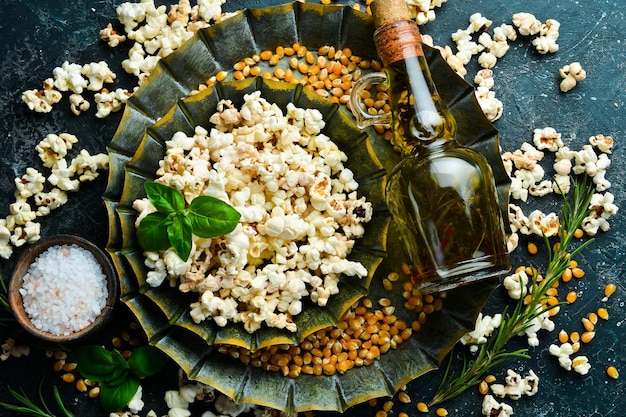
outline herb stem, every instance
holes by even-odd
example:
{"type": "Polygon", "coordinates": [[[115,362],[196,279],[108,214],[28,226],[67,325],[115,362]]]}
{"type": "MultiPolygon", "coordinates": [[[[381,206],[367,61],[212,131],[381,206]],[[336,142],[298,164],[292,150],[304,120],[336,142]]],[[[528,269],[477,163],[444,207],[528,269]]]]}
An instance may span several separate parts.
{"type": "Polygon", "coordinates": [[[552,308],[559,307],[562,303],[551,306],[546,305],[547,292],[560,278],[569,266],[572,257],[592,243],[594,239],[590,239],[568,252],[575,231],[581,224],[590,211],[589,205],[594,192],[594,185],[584,175],[583,179],[574,178],[571,200],[565,197],[559,229],[559,241],[553,246],[545,235],[544,240],[548,253],[548,263],[544,277],[540,276],[535,267],[532,278],[532,291],[529,299],[520,298],[516,304],[510,315],[505,307],[500,325],[486,343],[480,346],[476,356],[468,365],[466,359],[458,375],[450,374],[452,355],[443,378],[429,405],[438,404],[458,396],[467,389],[480,383],[483,375],[490,369],[511,358],[531,359],[525,348],[510,352],[506,350],[509,340],[528,329],[536,318],[552,308]]]}

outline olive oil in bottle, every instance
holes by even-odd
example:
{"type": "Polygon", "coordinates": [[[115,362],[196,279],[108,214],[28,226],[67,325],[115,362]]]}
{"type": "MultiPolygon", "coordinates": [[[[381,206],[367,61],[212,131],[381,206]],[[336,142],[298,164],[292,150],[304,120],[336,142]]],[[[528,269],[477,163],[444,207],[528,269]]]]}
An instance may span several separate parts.
{"type": "Polygon", "coordinates": [[[372,11],[377,29],[374,36],[378,52],[384,65],[389,92],[392,116],[391,121],[393,144],[402,151],[402,159],[389,174],[386,189],[386,201],[408,254],[412,269],[412,279],[424,292],[446,290],[467,283],[505,273],[510,267],[503,222],[493,173],[487,161],[481,154],[456,142],[455,137],[456,125],[454,117],[438,95],[422,50],[421,38],[416,23],[410,19],[404,0],[375,0],[372,4],[372,11]]]}

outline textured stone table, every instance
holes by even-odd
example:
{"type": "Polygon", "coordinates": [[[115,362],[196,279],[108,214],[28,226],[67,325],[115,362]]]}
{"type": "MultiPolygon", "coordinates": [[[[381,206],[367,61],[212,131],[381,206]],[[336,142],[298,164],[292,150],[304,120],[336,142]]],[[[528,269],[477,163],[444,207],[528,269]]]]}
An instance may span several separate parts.
{"type": "MultiPolygon", "coordinates": [[[[466,29],[470,14],[479,12],[493,21],[494,26],[510,22],[514,13],[523,11],[535,14],[539,20],[555,19],[561,22],[558,53],[544,56],[537,54],[528,39],[518,38],[494,69],[496,95],[504,104],[504,115],[494,124],[500,131],[502,149],[513,151],[525,141],[532,141],[532,129],[550,126],[561,132],[566,145],[579,150],[590,136],[600,133],[613,136],[616,140],[608,176],[616,204],[623,205],[626,187],[623,174],[626,170],[625,140],[626,132],[626,18],[621,0],[492,1],[470,0],[450,0],[436,11],[437,19],[421,28],[440,45],[453,45],[450,35],[458,29],[466,29]],[[559,68],[574,61],[580,61],[587,72],[587,79],[567,94],[559,92],[559,68]]],[[[98,31],[115,19],[115,7],[121,0],[78,1],[42,0],[35,1],[3,0],[2,5],[3,18],[0,24],[0,201],[0,216],[6,217],[14,188],[13,179],[37,161],[34,146],[49,133],[71,132],[79,137],[79,146],[93,153],[103,152],[118,124],[121,112],[103,120],[95,118],[94,111],[76,118],[66,110],[55,109],[51,114],[37,114],[28,110],[20,98],[22,91],[40,87],[43,80],[65,61],[81,63],[106,60],[118,75],[117,85],[132,89],[135,80],[118,67],[129,46],[112,50],[99,41],[98,31]]],[[[525,374],[531,368],[540,376],[540,389],[537,395],[516,401],[506,400],[519,416],[618,417],[626,415],[624,376],[626,372],[624,341],[626,322],[624,273],[626,261],[625,225],[621,211],[612,221],[611,232],[599,234],[596,242],[578,258],[586,273],[584,279],[570,286],[580,294],[576,304],[565,307],[555,320],[557,329],[554,333],[540,332],[540,347],[530,348],[531,361],[509,361],[493,371],[501,382],[508,367],[525,374]],[[598,324],[596,338],[579,352],[589,357],[593,367],[587,376],[564,371],[547,351],[548,344],[555,343],[559,329],[576,330],[581,318],[601,305],[602,290],[608,282],[616,283],[618,288],[607,304],[611,316],[608,321],[598,324]],[[619,380],[610,380],[604,371],[609,364],[615,364],[623,375],[619,380]]],[[[107,182],[105,175],[70,197],[68,205],[42,221],[42,235],[69,233],[82,235],[103,246],[106,241],[107,227],[106,214],[100,199],[107,182]]],[[[32,395],[44,375],[48,386],[53,383],[59,385],[67,405],[79,416],[106,416],[97,403],[77,394],[50,370],[51,362],[36,350],[28,358],[0,362],[0,401],[11,400],[5,386],[23,387],[32,395]]],[[[170,368],[165,374],[172,376],[144,385],[145,412],[151,408],[164,412],[163,391],[176,387],[175,370],[170,368]]],[[[444,405],[451,416],[480,416],[481,397],[473,388],[444,405]]],[[[406,388],[413,400],[429,400],[442,374],[439,370],[413,382],[406,388]]],[[[223,9],[227,11],[282,3],[274,0],[228,0],[223,9]]],[[[497,289],[485,308],[490,314],[501,311],[506,300],[505,291],[497,289]]],[[[376,410],[364,404],[345,414],[351,416],[373,416],[376,410]]],[[[539,202],[544,211],[560,211],[560,203],[555,198],[539,202]]],[[[531,261],[521,247],[512,257],[516,266],[531,261]]],[[[4,280],[10,277],[13,260],[1,261],[4,280]]],[[[392,410],[416,415],[415,408],[398,404],[392,410]]],[[[470,82],[477,69],[474,58],[466,78],[470,82]]],[[[525,339],[520,337],[510,347],[525,347],[525,339]]],[[[542,266],[544,259],[535,256],[532,261],[542,266]]],[[[126,319],[125,312],[120,312],[120,320],[126,319]]],[[[0,410],[0,416],[8,416],[7,412],[0,410]]]]}

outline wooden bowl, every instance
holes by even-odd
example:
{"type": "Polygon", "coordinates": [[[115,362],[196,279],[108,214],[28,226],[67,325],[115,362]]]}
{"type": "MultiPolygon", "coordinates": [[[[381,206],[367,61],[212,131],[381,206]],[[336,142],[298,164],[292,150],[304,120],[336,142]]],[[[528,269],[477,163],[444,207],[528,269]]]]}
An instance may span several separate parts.
{"type": "Polygon", "coordinates": [[[60,343],[74,341],[92,334],[101,328],[110,318],[118,294],[118,282],[114,267],[109,257],[93,243],[79,236],[67,235],[58,235],[42,239],[36,243],[29,246],[17,261],[8,290],[8,300],[12,310],[19,324],[30,334],[46,341],[60,343]],[[23,300],[20,290],[23,284],[24,278],[33,262],[49,248],[64,245],[75,245],[90,252],[100,266],[106,279],[107,289],[107,297],[105,306],[97,317],[88,325],[67,335],[58,335],[41,330],[33,325],[24,307],[23,300]]]}

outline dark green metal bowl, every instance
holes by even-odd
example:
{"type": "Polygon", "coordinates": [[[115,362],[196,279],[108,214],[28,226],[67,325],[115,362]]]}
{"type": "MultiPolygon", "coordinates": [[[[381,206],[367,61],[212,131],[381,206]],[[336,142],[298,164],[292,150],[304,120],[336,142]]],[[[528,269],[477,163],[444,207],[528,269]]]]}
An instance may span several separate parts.
{"type": "MultiPolygon", "coordinates": [[[[428,322],[407,341],[372,365],[353,369],[342,375],[326,376],[301,376],[295,379],[248,366],[217,351],[215,343],[227,343],[256,349],[278,343],[299,341],[304,335],[333,323],[349,305],[366,294],[374,300],[384,296],[393,300],[398,318],[411,322],[415,318],[401,307],[404,303],[400,282],[391,293],[382,288],[382,280],[389,272],[397,271],[404,260],[403,250],[381,204],[385,175],[400,159],[391,145],[372,129],[358,130],[345,108],[334,105],[286,83],[249,80],[236,83],[228,82],[189,98],[189,93],[219,71],[228,71],[231,81],[233,65],[244,57],[297,42],[311,49],[326,45],[351,48],[353,53],[367,59],[377,58],[372,38],[374,29],[371,17],[346,6],[325,6],[296,2],[275,7],[250,9],[202,31],[173,54],[162,60],[149,79],[129,100],[119,127],[108,149],[110,157],[109,183],[104,197],[110,225],[107,249],[114,261],[120,278],[121,299],[136,315],[151,343],[170,355],[191,378],[210,385],[234,399],[288,411],[321,410],[341,411],[369,399],[392,395],[408,382],[437,367],[461,336],[473,327],[476,316],[497,284],[497,280],[469,285],[449,292],[442,310],[429,316],[428,322]],[[154,176],[156,163],[164,155],[163,141],[179,130],[189,133],[197,123],[204,126],[219,97],[227,97],[239,104],[244,91],[261,89],[264,97],[283,106],[292,99],[299,107],[317,107],[327,118],[326,132],[347,153],[361,185],[359,191],[375,203],[377,219],[366,226],[367,236],[360,241],[353,255],[370,267],[370,275],[354,285],[343,280],[341,292],[330,301],[329,309],[307,308],[297,319],[300,332],[296,334],[264,328],[250,336],[236,324],[217,329],[209,320],[199,325],[188,319],[188,306],[195,299],[166,286],[150,289],[145,283],[146,269],[142,252],[135,241],[134,224],[136,214],[130,205],[134,199],[143,196],[141,184],[154,176]]],[[[457,139],[485,155],[494,171],[504,214],[508,201],[509,178],[500,159],[497,131],[484,116],[475,98],[473,87],[456,75],[436,50],[425,48],[432,74],[441,95],[457,119],[457,139]]]]}

